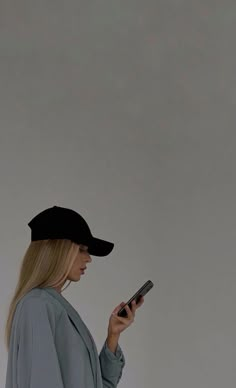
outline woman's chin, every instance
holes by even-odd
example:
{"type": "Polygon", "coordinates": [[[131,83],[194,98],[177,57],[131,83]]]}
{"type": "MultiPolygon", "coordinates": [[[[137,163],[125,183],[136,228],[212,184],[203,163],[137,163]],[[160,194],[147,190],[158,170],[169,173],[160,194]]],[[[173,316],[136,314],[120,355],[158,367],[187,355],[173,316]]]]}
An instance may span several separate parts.
{"type": "Polygon", "coordinates": [[[74,282],[75,282],[79,281],[81,278],[81,274],[80,273],[73,276],[69,276],[71,277],[67,279],[74,282]]]}

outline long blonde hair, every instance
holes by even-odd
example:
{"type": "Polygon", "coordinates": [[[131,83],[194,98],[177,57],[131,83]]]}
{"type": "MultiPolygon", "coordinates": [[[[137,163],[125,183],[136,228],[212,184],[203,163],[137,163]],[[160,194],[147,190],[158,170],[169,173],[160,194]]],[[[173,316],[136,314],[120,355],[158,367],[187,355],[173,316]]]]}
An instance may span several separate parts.
{"type": "MultiPolygon", "coordinates": [[[[8,352],[9,351],[11,328],[16,306],[19,301],[27,292],[36,287],[44,288],[45,287],[57,287],[58,285],[66,282],[67,277],[79,251],[79,245],[67,239],[51,239],[47,240],[32,241],[26,251],[21,264],[20,269],[19,277],[14,294],[11,300],[7,316],[5,331],[5,344],[8,352]]],[[[61,291],[63,291],[70,285],[71,280],[68,285],[61,291]]]]}

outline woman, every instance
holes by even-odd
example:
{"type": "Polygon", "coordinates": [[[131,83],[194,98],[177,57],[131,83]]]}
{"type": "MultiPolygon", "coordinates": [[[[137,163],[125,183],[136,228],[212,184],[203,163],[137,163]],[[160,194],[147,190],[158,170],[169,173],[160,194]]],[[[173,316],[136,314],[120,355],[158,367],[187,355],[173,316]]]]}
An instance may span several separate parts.
{"type": "Polygon", "coordinates": [[[31,243],[26,252],[21,266],[19,280],[9,310],[6,326],[6,344],[8,352],[8,358],[5,388],[113,388],[118,386],[125,363],[124,355],[118,343],[120,334],[133,323],[136,309],[144,303],[143,297],[138,304],[133,303],[132,310],[126,305],[127,318],[118,317],[117,313],[124,302],[115,308],[109,319],[107,337],[99,355],[94,341],[90,332],[77,311],[73,307],[61,294],[71,283],[79,281],[87,264],[91,262],[90,255],[99,256],[107,256],[112,250],[115,244],[93,237],[88,225],[81,215],[73,210],[57,206],[53,206],[36,215],[28,224],[31,229],[31,243]],[[70,283],[62,290],[67,279],[70,283]]]}

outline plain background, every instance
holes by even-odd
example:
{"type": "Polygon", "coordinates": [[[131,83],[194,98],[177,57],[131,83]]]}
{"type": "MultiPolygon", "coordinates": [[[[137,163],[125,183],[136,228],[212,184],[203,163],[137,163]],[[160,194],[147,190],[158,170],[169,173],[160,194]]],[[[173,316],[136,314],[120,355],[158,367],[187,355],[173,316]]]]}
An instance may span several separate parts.
{"type": "Polygon", "coordinates": [[[115,242],[114,252],[106,258],[94,258],[79,283],[71,283],[64,295],[81,315],[94,337],[99,351],[106,338],[109,317],[116,305],[126,300],[149,278],[154,284],[141,309],[136,312],[135,322],[120,337],[120,344],[127,360],[119,387],[146,388],[234,388],[236,379],[236,314],[235,310],[236,274],[235,254],[236,218],[235,150],[236,64],[235,45],[236,1],[202,0],[88,1],[2,0],[0,7],[0,160],[1,193],[0,222],[1,264],[0,280],[1,284],[0,303],[2,339],[1,344],[0,385],[4,387],[7,362],[7,355],[3,342],[3,332],[8,305],[17,280],[20,263],[30,241],[29,220],[40,211],[54,205],[69,207],[81,213],[88,222],[94,235],[115,242]]]}

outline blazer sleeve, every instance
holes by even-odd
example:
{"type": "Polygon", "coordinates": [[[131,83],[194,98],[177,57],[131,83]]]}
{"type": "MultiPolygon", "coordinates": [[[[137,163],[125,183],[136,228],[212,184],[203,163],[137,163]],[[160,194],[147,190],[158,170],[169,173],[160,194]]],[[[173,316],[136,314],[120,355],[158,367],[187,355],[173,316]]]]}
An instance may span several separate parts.
{"type": "Polygon", "coordinates": [[[62,377],[54,341],[53,326],[53,321],[49,314],[46,303],[44,301],[37,298],[27,298],[21,307],[18,323],[18,336],[19,334],[17,365],[17,374],[18,388],[64,388],[62,377]]]}
{"type": "Polygon", "coordinates": [[[107,345],[107,341],[106,340],[100,352],[99,357],[100,364],[103,383],[103,388],[116,388],[119,383],[122,376],[124,366],[125,366],[126,362],[123,351],[118,343],[115,353],[111,352],[107,345]]]}

